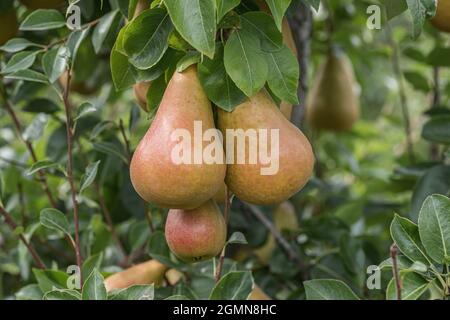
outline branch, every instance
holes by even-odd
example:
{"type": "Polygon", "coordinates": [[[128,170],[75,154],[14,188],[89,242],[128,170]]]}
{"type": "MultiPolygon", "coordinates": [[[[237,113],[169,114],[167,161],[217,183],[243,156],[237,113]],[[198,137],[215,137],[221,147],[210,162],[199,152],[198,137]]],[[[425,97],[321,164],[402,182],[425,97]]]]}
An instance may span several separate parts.
{"type": "MultiPolygon", "coordinates": [[[[441,100],[440,87],[440,78],[439,80],[440,71],[439,67],[434,67],[433,72],[434,85],[433,92],[433,97],[431,109],[439,106],[441,100]]],[[[430,156],[432,161],[438,161],[440,156],[439,155],[439,145],[435,143],[431,143],[430,148],[430,156]]]]}
{"type": "Polygon", "coordinates": [[[301,258],[296,251],[277,229],[273,224],[257,206],[245,203],[241,201],[244,207],[248,209],[269,231],[274,237],[281,248],[286,253],[288,257],[291,261],[295,261],[298,265],[304,278],[308,278],[307,276],[308,268],[303,262],[301,258]]]}
{"type": "Polygon", "coordinates": [[[298,53],[298,59],[300,67],[300,75],[298,91],[298,96],[300,101],[299,105],[293,106],[293,109],[291,117],[291,122],[300,128],[303,120],[306,106],[306,99],[308,91],[308,70],[310,51],[310,42],[312,31],[312,13],[310,7],[302,3],[299,9],[295,11],[294,16],[289,21],[293,31],[293,35],[295,40],[298,53]]]}
{"type": "MultiPolygon", "coordinates": [[[[22,234],[19,234],[18,236],[20,240],[21,240],[28,250],[32,256],[34,260],[36,265],[41,269],[46,269],[46,267],[44,263],[37,252],[35,250],[22,234]]],[[[0,212],[3,217],[4,217],[6,224],[10,227],[13,232],[17,229],[17,225],[14,221],[11,215],[1,206],[0,207],[0,212]]]]}
{"type": "Polygon", "coordinates": [[[402,300],[401,293],[402,286],[400,276],[399,278],[399,273],[397,260],[398,254],[398,248],[394,243],[390,248],[390,255],[392,260],[393,266],[393,275],[395,282],[396,286],[397,300],[402,300]]]}
{"type": "MultiPolygon", "coordinates": [[[[1,83],[0,88],[0,92],[5,104],[6,109],[11,118],[15,128],[16,133],[19,138],[25,145],[34,163],[38,162],[37,156],[31,143],[23,138],[22,133],[22,126],[9,100],[6,90],[1,83]]],[[[56,209],[56,203],[50,191],[45,173],[41,169],[38,173],[39,179],[41,186],[47,197],[52,207],[56,209]]]]}
{"type": "MultiPolygon", "coordinates": [[[[82,259],[80,247],[79,228],[79,218],[78,209],[77,192],[74,181],[73,176],[73,138],[74,134],[73,129],[73,122],[71,113],[72,109],[69,101],[69,97],[71,77],[71,70],[69,69],[67,73],[67,78],[66,83],[63,94],[63,99],[66,116],[66,125],[67,147],[67,156],[68,160],[67,167],[67,178],[70,186],[71,192],[71,196],[73,205],[73,209],[75,228],[75,250],[78,269],[81,270],[82,264],[82,259]]],[[[81,278],[81,284],[83,281],[81,278]]]]}
{"type": "MultiPolygon", "coordinates": [[[[389,23],[386,23],[386,32],[388,41],[393,51],[392,62],[394,72],[396,76],[399,87],[400,103],[405,127],[405,131],[407,147],[408,154],[410,162],[414,164],[415,160],[413,142],[410,115],[407,98],[405,85],[403,75],[401,70],[400,55],[400,51],[397,43],[393,40],[392,30],[389,23]]],[[[385,15],[386,17],[386,13],[384,10],[385,15]]]]}
{"type": "MultiPolygon", "coordinates": [[[[226,233],[228,233],[228,227],[230,216],[230,191],[228,187],[226,185],[226,197],[225,204],[224,217],[227,229],[226,233]]],[[[222,274],[223,264],[224,266],[225,255],[226,245],[225,245],[221,253],[215,276],[216,281],[217,283],[220,279],[222,274]]]]}

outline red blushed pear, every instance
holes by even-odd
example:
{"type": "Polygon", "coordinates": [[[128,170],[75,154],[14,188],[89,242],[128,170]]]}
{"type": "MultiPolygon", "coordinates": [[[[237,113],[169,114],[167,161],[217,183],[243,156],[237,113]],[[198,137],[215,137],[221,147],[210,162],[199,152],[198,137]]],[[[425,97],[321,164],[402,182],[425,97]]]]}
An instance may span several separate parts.
{"type": "MultiPolygon", "coordinates": [[[[167,87],[155,117],[148,131],[139,144],[133,156],[130,168],[131,180],[135,189],[142,198],[158,206],[173,209],[195,209],[210,199],[218,192],[222,185],[225,177],[226,167],[223,156],[223,148],[219,140],[215,145],[220,147],[221,155],[219,161],[210,161],[195,157],[199,150],[210,150],[212,143],[215,139],[198,141],[198,135],[207,136],[207,132],[215,132],[212,107],[198,79],[196,66],[191,66],[183,72],[175,72],[167,87]],[[179,162],[178,155],[182,154],[184,160],[179,162]],[[177,135],[181,132],[186,133],[188,137],[177,135]],[[202,127],[194,132],[194,128],[198,128],[199,123],[202,127]],[[180,145],[185,147],[179,153],[180,145]],[[186,156],[189,152],[193,157],[186,156]]],[[[199,155],[203,159],[203,154],[199,155]]]]}
{"type": "Polygon", "coordinates": [[[312,174],[314,163],[312,148],[308,140],[300,130],[286,119],[266,91],[261,91],[240,105],[230,112],[219,109],[218,114],[218,125],[224,136],[227,153],[227,158],[228,167],[225,181],[230,191],[240,199],[258,205],[268,205],[280,203],[288,199],[300,190],[307,182],[312,174]],[[261,156],[261,150],[267,150],[266,155],[261,156]],[[242,150],[242,144],[245,144],[245,150],[242,150]],[[238,159],[244,157],[245,161],[238,159]]]}
{"type": "Polygon", "coordinates": [[[226,239],[226,224],[220,209],[214,201],[210,200],[194,210],[185,210],[173,209],[169,211],[165,228],[165,234],[168,245],[172,252],[180,259],[186,262],[197,262],[209,259],[218,255],[224,247],[226,239]]]}
{"type": "Polygon", "coordinates": [[[437,3],[437,8],[435,17],[431,20],[432,25],[439,30],[445,32],[450,33],[450,0],[438,0],[437,3]]]}

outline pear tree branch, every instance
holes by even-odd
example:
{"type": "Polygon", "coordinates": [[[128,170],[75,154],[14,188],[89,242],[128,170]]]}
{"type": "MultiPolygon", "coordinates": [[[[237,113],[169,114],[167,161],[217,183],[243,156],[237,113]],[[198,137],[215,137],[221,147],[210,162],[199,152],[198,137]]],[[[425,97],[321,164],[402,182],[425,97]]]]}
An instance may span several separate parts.
{"type": "MultiPolygon", "coordinates": [[[[46,269],[46,267],[43,261],[40,257],[39,255],[33,247],[22,234],[19,234],[18,236],[30,253],[38,268],[42,269],[46,269]]],[[[3,216],[6,223],[11,229],[14,233],[18,226],[13,219],[9,212],[7,212],[0,204],[0,214],[3,216]]]]}
{"type": "Polygon", "coordinates": [[[397,300],[402,300],[401,291],[402,287],[401,280],[399,276],[398,261],[397,262],[398,252],[398,248],[394,243],[390,248],[390,255],[392,260],[393,268],[392,268],[394,280],[396,285],[396,288],[397,300]]]}

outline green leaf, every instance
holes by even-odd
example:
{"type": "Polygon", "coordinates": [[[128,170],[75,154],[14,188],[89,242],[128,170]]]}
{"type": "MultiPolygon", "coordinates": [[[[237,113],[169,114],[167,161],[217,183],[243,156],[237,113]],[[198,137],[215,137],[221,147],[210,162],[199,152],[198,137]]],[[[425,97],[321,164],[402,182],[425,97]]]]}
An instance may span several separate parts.
{"type": "Polygon", "coordinates": [[[69,51],[67,47],[62,46],[62,47],[52,49],[44,54],[42,61],[43,69],[49,80],[51,84],[52,83],[56,82],[68,67],[69,51]]]}
{"type": "Polygon", "coordinates": [[[32,51],[23,51],[25,52],[20,52],[14,55],[8,62],[1,72],[4,74],[13,73],[18,71],[27,69],[32,66],[36,58],[36,56],[38,52],[32,51]]]}
{"type": "Polygon", "coordinates": [[[280,32],[282,31],[282,22],[285,14],[292,0],[265,0],[268,5],[271,11],[273,17],[280,32]]]}
{"type": "Polygon", "coordinates": [[[158,108],[162,100],[167,84],[164,74],[157,78],[156,80],[152,81],[151,85],[147,92],[147,104],[149,111],[150,114],[153,114],[158,108]]]}
{"type": "Polygon", "coordinates": [[[59,164],[52,161],[47,160],[44,160],[36,162],[26,171],[27,176],[28,175],[32,175],[36,173],[41,170],[50,168],[57,167],[59,164]]]}
{"type": "Polygon", "coordinates": [[[97,254],[91,255],[89,258],[84,261],[82,268],[82,273],[83,279],[87,279],[88,276],[92,273],[94,269],[98,269],[100,268],[103,261],[103,253],[99,253],[97,254]]]}
{"type": "MultiPolygon", "coordinates": [[[[399,269],[400,270],[409,269],[413,264],[413,262],[406,257],[402,255],[398,255],[397,258],[397,265],[399,269]]],[[[380,269],[388,268],[392,269],[393,265],[392,258],[388,258],[378,265],[380,269]]]]}
{"type": "Polygon", "coordinates": [[[419,231],[422,242],[429,256],[435,261],[440,264],[450,263],[450,199],[442,195],[431,195],[425,201],[419,215],[419,231]]]}
{"type": "Polygon", "coordinates": [[[430,65],[436,67],[450,67],[450,59],[447,58],[450,56],[450,48],[446,47],[436,47],[429,53],[426,59],[426,62],[430,65]]]}
{"type": "Polygon", "coordinates": [[[30,142],[31,141],[35,141],[39,139],[40,139],[48,122],[48,116],[45,114],[41,113],[37,115],[29,125],[28,125],[23,134],[23,139],[30,142]]]}
{"type": "Polygon", "coordinates": [[[82,300],[107,300],[107,292],[104,283],[104,278],[96,268],[95,268],[91,274],[86,280],[83,286],[82,293],[82,300]]]}
{"type": "Polygon", "coordinates": [[[234,232],[230,237],[227,242],[227,244],[248,244],[248,243],[244,234],[240,232],[234,232]]]}
{"type": "Polygon", "coordinates": [[[216,0],[217,12],[217,22],[220,22],[225,15],[240,4],[242,0],[216,0]]]}
{"type": "Polygon", "coordinates": [[[201,56],[199,52],[195,51],[190,51],[182,58],[178,61],[176,71],[178,72],[182,72],[187,69],[191,65],[199,63],[201,60],[201,56]]]}
{"type": "Polygon", "coordinates": [[[304,281],[304,284],[307,300],[359,300],[355,293],[343,282],[338,280],[330,279],[319,279],[315,280],[304,281]]]}
{"type": "Polygon", "coordinates": [[[134,68],[128,61],[127,56],[114,49],[113,49],[111,53],[110,64],[112,79],[116,90],[119,91],[127,89],[134,85],[136,81],[134,74],[134,68]]]}
{"type": "Polygon", "coordinates": [[[416,221],[418,217],[423,203],[428,196],[434,194],[442,194],[447,195],[450,191],[450,166],[446,165],[437,165],[426,171],[424,175],[420,179],[416,185],[413,195],[412,199],[411,210],[411,220],[416,221]]]}
{"type": "Polygon", "coordinates": [[[98,167],[101,161],[99,160],[94,163],[90,164],[86,167],[85,172],[81,179],[79,192],[80,194],[94,182],[96,176],[98,171],[98,167]]]}
{"type": "Polygon", "coordinates": [[[41,48],[45,47],[35,43],[23,38],[14,38],[10,40],[7,43],[0,47],[0,50],[10,53],[14,53],[22,51],[27,48],[32,47],[41,47],[41,48]]]}
{"type": "Polygon", "coordinates": [[[185,40],[196,49],[210,58],[213,58],[215,51],[216,23],[216,7],[215,0],[165,0],[164,2],[169,12],[171,18],[176,29],[185,40]]]}
{"type": "Polygon", "coordinates": [[[241,90],[249,97],[251,97],[264,87],[268,74],[268,67],[267,62],[262,52],[259,51],[259,46],[258,39],[250,34],[239,30],[237,30],[231,34],[225,46],[224,53],[224,63],[227,73],[240,90],[241,90]]]}
{"type": "Polygon", "coordinates": [[[65,289],[57,289],[52,291],[48,292],[44,295],[43,300],[81,300],[81,296],[79,292],[75,290],[65,289]]]}
{"type": "Polygon", "coordinates": [[[129,58],[129,62],[139,69],[147,69],[153,66],[161,59],[168,47],[168,39],[172,29],[172,25],[168,14],[162,9],[150,9],[145,11],[131,22],[124,31],[123,42],[124,50],[129,58]]]}
{"type": "Polygon", "coordinates": [[[43,294],[38,284],[32,284],[26,286],[22,288],[17,292],[15,294],[16,299],[19,300],[42,300],[43,296],[43,294]]]}
{"type": "Polygon", "coordinates": [[[386,9],[387,19],[390,20],[406,11],[408,8],[406,1],[392,0],[384,0],[384,5],[386,9]]]}
{"type": "Polygon", "coordinates": [[[43,9],[39,9],[34,11],[24,19],[20,26],[20,30],[25,31],[37,31],[55,29],[65,26],[66,22],[63,15],[59,11],[52,9],[47,10],[43,9]]]}
{"type": "Polygon", "coordinates": [[[90,102],[85,102],[81,104],[77,110],[77,114],[74,120],[74,121],[78,121],[81,118],[87,115],[98,111],[98,109],[90,102]]]}
{"type": "Polygon", "coordinates": [[[117,29],[121,20],[121,17],[118,10],[114,10],[104,15],[94,29],[92,36],[92,42],[95,52],[98,54],[103,46],[108,37],[110,37],[117,29]]]}
{"type": "Polygon", "coordinates": [[[252,291],[254,284],[252,275],[250,271],[244,271],[246,272],[239,271],[241,272],[231,272],[222,277],[213,289],[210,296],[210,300],[245,300],[248,298],[252,291]]]}
{"type": "MultiPolygon", "coordinates": [[[[308,4],[317,12],[319,11],[320,4],[320,0],[302,0],[304,1],[308,4]]],[[[397,1],[399,0],[395,0],[393,1],[397,1]]]]}
{"type": "Polygon", "coordinates": [[[246,99],[246,95],[236,86],[226,72],[223,59],[224,51],[222,46],[218,46],[214,59],[204,58],[202,62],[198,66],[198,75],[203,88],[205,91],[209,99],[216,105],[226,111],[231,111],[246,99]]]}
{"type": "Polygon", "coordinates": [[[267,14],[263,12],[249,12],[240,16],[242,28],[245,31],[257,36],[261,42],[261,47],[263,51],[276,51],[280,50],[283,46],[283,39],[282,35],[275,24],[273,18],[267,14]]]}
{"type": "Polygon", "coordinates": [[[422,131],[422,137],[429,141],[446,144],[450,144],[450,115],[444,115],[442,116],[438,116],[432,117],[429,121],[424,124],[422,131]]]}
{"type": "Polygon", "coordinates": [[[436,11],[436,2],[433,0],[406,0],[411,15],[413,20],[413,37],[416,38],[421,34],[423,26],[427,18],[434,16],[436,11]]]}
{"type": "Polygon", "coordinates": [[[77,57],[78,51],[83,41],[86,39],[90,32],[90,27],[80,30],[76,30],[71,33],[67,41],[67,48],[69,49],[71,60],[71,67],[73,68],[75,62],[77,57]]]}
{"type": "Polygon", "coordinates": [[[53,230],[60,231],[70,236],[69,225],[67,218],[63,213],[56,209],[52,208],[45,208],[40,213],[40,223],[45,227],[53,230]]]}
{"type": "Polygon", "coordinates": [[[54,102],[51,100],[43,98],[37,98],[30,101],[27,101],[25,106],[22,110],[27,112],[34,113],[39,113],[52,114],[59,111],[60,109],[58,105],[54,102]]]}
{"type": "Polygon", "coordinates": [[[270,52],[266,53],[269,69],[268,84],[271,91],[279,98],[284,101],[294,104],[298,104],[299,102],[297,93],[297,89],[299,80],[299,67],[297,59],[291,50],[285,45],[284,45],[282,49],[276,52],[270,52]]]}
{"type": "Polygon", "coordinates": [[[151,257],[172,268],[176,268],[178,265],[171,260],[170,255],[170,250],[167,244],[164,233],[160,231],[155,231],[150,237],[148,247],[148,252],[151,257]]]}
{"type": "Polygon", "coordinates": [[[69,276],[68,274],[62,271],[56,270],[47,270],[33,269],[33,273],[38,283],[40,289],[44,293],[57,289],[66,289],[69,276]]]}
{"type": "Polygon", "coordinates": [[[414,88],[423,92],[428,92],[430,89],[430,85],[427,79],[421,73],[412,71],[405,71],[404,74],[405,78],[414,88]]]}
{"type": "Polygon", "coordinates": [[[5,79],[21,80],[25,81],[36,82],[47,84],[48,84],[48,81],[46,76],[41,73],[37,72],[36,71],[27,69],[28,70],[21,70],[5,76],[5,79]]]}
{"type": "Polygon", "coordinates": [[[390,227],[391,236],[395,242],[400,251],[407,257],[413,261],[419,261],[429,266],[431,263],[428,258],[425,252],[425,249],[422,244],[420,239],[418,226],[409,220],[398,215],[395,215],[390,227]]]}
{"type": "MultiPolygon", "coordinates": [[[[402,300],[418,300],[428,289],[430,283],[420,275],[414,272],[405,272],[400,274],[400,277],[402,285],[401,292],[401,296],[402,300]]],[[[397,290],[395,280],[392,278],[388,285],[386,292],[386,300],[397,300],[397,290]]]]}
{"type": "Polygon", "coordinates": [[[123,150],[119,149],[118,146],[112,143],[108,142],[100,142],[96,143],[93,143],[93,148],[100,152],[118,157],[120,159],[126,164],[128,164],[128,160],[126,156],[124,155],[123,150]]]}
{"type": "Polygon", "coordinates": [[[154,284],[150,285],[136,285],[120,290],[114,291],[110,293],[109,300],[154,300],[154,284]]]}

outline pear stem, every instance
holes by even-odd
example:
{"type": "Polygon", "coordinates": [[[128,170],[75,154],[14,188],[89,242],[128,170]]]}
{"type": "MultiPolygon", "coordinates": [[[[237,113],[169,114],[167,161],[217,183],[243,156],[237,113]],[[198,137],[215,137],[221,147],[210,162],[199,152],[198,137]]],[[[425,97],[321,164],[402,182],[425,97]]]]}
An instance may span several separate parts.
{"type": "MultiPolygon", "coordinates": [[[[9,100],[6,90],[1,83],[0,88],[0,92],[5,105],[6,109],[12,120],[16,133],[20,140],[26,147],[32,159],[33,163],[39,162],[38,161],[35,151],[31,142],[25,140],[22,135],[22,125],[13,108],[9,100]]],[[[38,176],[38,180],[49,201],[50,205],[54,208],[56,208],[56,202],[51,192],[47,181],[46,174],[41,170],[37,172],[38,176]]]]}
{"type": "MultiPolygon", "coordinates": [[[[73,176],[73,145],[74,131],[72,115],[72,108],[70,104],[69,97],[72,74],[72,70],[70,68],[67,72],[67,78],[63,94],[63,100],[66,116],[66,127],[67,149],[67,177],[70,187],[71,191],[71,195],[73,206],[73,210],[75,229],[75,250],[77,265],[80,271],[82,267],[82,259],[80,247],[79,226],[78,202],[77,197],[77,192],[74,181],[73,176]]],[[[81,287],[83,287],[83,279],[80,278],[81,287]]],[[[80,273],[81,278],[81,272],[80,273]]]]}
{"type": "MultiPolygon", "coordinates": [[[[19,234],[18,236],[30,253],[38,268],[45,270],[46,268],[45,264],[36,251],[23,235],[24,234],[19,234]]],[[[10,213],[8,212],[0,205],[0,212],[3,217],[4,217],[6,224],[10,227],[13,232],[17,229],[17,225],[13,219],[10,213]]]]}

